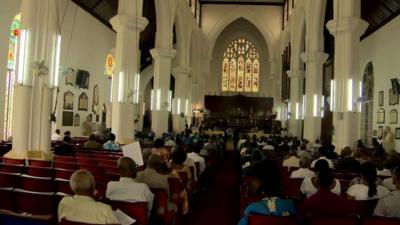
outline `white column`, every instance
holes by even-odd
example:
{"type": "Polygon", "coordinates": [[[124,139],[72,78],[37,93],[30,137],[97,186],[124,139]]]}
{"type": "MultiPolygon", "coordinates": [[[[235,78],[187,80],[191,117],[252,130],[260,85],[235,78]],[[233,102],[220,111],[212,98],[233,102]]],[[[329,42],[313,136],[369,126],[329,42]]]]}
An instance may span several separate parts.
{"type": "Polygon", "coordinates": [[[58,34],[56,12],[56,2],[51,0],[23,0],[21,8],[23,32],[21,30],[19,53],[21,57],[23,48],[26,56],[23,60],[18,62],[16,74],[17,80],[14,97],[13,140],[13,150],[6,154],[6,157],[13,158],[30,158],[46,160],[52,160],[52,155],[50,142],[51,132],[50,114],[52,109],[52,90],[56,83],[57,75],[56,70],[57,54],[55,54],[57,43],[58,34]]]}
{"type": "Polygon", "coordinates": [[[179,66],[173,69],[173,73],[175,77],[175,92],[173,108],[172,113],[173,111],[173,130],[177,132],[179,132],[184,131],[185,127],[185,118],[181,117],[181,113],[185,114],[186,100],[190,101],[189,100],[189,96],[190,91],[188,88],[188,84],[189,76],[191,69],[189,68],[179,66]]]}
{"type": "Polygon", "coordinates": [[[301,54],[301,58],[306,64],[306,68],[305,79],[306,83],[305,88],[305,99],[306,103],[305,106],[304,129],[304,138],[310,141],[314,141],[320,138],[321,128],[322,99],[323,71],[323,65],[328,58],[328,54],[318,51],[313,52],[305,52],[301,54]]]}
{"type": "Polygon", "coordinates": [[[300,70],[295,70],[293,71],[287,71],[287,73],[290,78],[290,108],[291,116],[289,120],[289,135],[292,136],[299,137],[301,136],[302,128],[301,123],[302,125],[303,112],[302,114],[303,103],[302,105],[303,87],[304,71],[300,70]]]}
{"type": "Polygon", "coordinates": [[[359,113],[356,112],[356,100],[357,96],[355,91],[359,80],[359,49],[360,37],[368,27],[368,23],[360,18],[361,4],[360,0],[355,0],[351,1],[345,0],[334,0],[334,19],[327,23],[327,27],[332,35],[335,36],[335,49],[334,72],[334,77],[333,112],[333,122],[334,130],[333,143],[339,151],[346,146],[354,147],[357,139],[358,121],[359,113]]]}
{"type": "Polygon", "coordinates": [[[146,18],[142,17],[142,0],[130,1],[132,0],[119,0],[118,14],[111,19],[110,22],[117,34],[116,39],[115,58],[116,64],[115,73],[112,79],[112,114],[111,125],[112,131],[116,136],[117,142],[124,144],[132,142],[134,138],[134,120],[137,119],[137,107],[139,87],[140,77],[140,53],[139,49],[140,33],[147,26],[148,22],[146,18]]]}
{"type": "Polygon", "coordinates": [[[168,98],[170,86],[171,62],[177,52],[173,49],[165,49],[157,48],[150,51],[154,59],[154,73],[153,96],[152,124],[152,129],[155,133],[157,137],[161,136],[163,133],[168,131],[168,121],[169,117],[168,104],[168,98]]]}

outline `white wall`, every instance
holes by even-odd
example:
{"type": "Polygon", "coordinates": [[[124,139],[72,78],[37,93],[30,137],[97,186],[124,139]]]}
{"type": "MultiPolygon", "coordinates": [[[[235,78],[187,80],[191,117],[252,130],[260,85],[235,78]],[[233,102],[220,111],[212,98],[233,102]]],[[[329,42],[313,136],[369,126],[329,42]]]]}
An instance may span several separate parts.
{"type": "Polygon", "coordinates": [[[58,100],[57,115],[57,128],[60,128],[62,133],[67,130],[71,130],[72,136],[82,136],[82,124],[89,112],[93,114],[93,122],[95,122],[96,118],[92,111],[93,91],[93,87],[97,84],[100,90],[99,103],[99,113],[100,115],[99,122],[103,121],[101,113],[103,103],[109,101],[110,85],[111,82],[104,73],[105,71],[105,60],[107,55],[115,45],[116,35],[113,31],[100,22],[94,17],[74,4],[69,4],[62,30],[61,67],[71,67],[76,70],[80,69],[89,71],[90,75],[89,89],[82,89],[69,85],[65,85],[65,77],[62,77],[60,83],[60,92],[58,100]],[[74,109],[74,114],[79,113],[81,119],[81,127],[62,127],[63,97],[65,91],[71,91],[75,94],[74,109]],[[78,111],[78,101],[79,95],[83,92],[87,93],[89,99],[88,106],[88,111],[78,111]],[[73,28],[73,20],[76,9],[77,9],[75,24],[73,28]],[[72,39],[70,39],[72,30],[73,30],[72,39]]]}
{"type": "Polygon", "coordinates": [[[8,51],[9,31],[10,26],[14,16],[18,13],[20,8],[21,0],[4,0],[1,2],[0,13],[0,19],[1,23],[0,24],[0,141],[3,137],[4,106],[5,94],[5,87],[7,68],[7,55],[8,51]]]}
{"type": "MultiPolygon", "coordinates": [[[[281,31],[282,25],[282,7],[278,6],[258,5],[246,5],[245,8],[250,10],[254,15],[267,25],[276,41],[279,36],[281,31]]],[[[241,5],[230,5],[222,4],[224,5],[207,4],[202,5],[202,29],[207,36],[209,33],[217,23],[235,9],[245,7],[241,5]]]]}
{"type": "MultiPolygon", "coordinates": [[[[65,91],[70,90],[75,94],[74,109],[74,113],[79,113],[81,118],[81,125],[88,113],[92,113],[93,87],[97,84],[100,89],[99,103],[100,117],[101,122],[101,112],[103,103],[109,101],[110,85],[110,80],[104,75],[105,67],[104,67],[106,56],[115,45],[116,36],[114,32],[82,9],[77,6],[69,0],[59,1],[60,15],[63,15],[67,1],[69,1],[65,19],[63,23],[61,33],[62,37],[61,56],[61,68],[71,67],[76,70],[79,69],[90,71],[90,76],[89,89],[80,89],[70,86],[65,86],[65,77],[62,77],[60,83],[60,92],[58,100],[57,115],[57,123],[54,127],[60,128],[62,132],[70,130],[73,136],[82,136],[82,127],[62,127],[63,95],[65,91]],[[78,111],[78,100],[79,96],[83,91],[89,96],[88,111],[78,111]],[[76,20],[73,28],[73,21],[76,11],[76,20]]],[[[2,137],[3,129],[4,93],[8,44],[8,29],[15,14],[19,12],[21,0],[2,0],[0,10],[0,41],[0,137],[2,137]]],[[[92,120],[96,120],[95,115],[92,120]]]]}
{"type": "MultiPolygon", "coordinates": [[[[374,103],[373,130],[378,130],[378,126],[390,126],[392,131],[395,132],[395,128],[400,127],[400,124],[389,124],[389,113],[391,109],[395,109],[400,113],[400,105],[389,106],[389,89],[391,89],[391,78],[400,78],[400,46],[399,42],[400,38],[400,16],[397,17],[374,33],[361,41],[360,50],[360,75],[362,76],[366,65],[370,60],[372,62],[374,69],[374,103]],[[380,108],[385,108],[385,124],[377,124],[377,110],[380,108]],[[379,91],[384,91],[384,106],[379,108],[378,104],[378,95],[379,91]]],[[[400,140],[396,140],[396,150],[400,152],[400,140]]]]}

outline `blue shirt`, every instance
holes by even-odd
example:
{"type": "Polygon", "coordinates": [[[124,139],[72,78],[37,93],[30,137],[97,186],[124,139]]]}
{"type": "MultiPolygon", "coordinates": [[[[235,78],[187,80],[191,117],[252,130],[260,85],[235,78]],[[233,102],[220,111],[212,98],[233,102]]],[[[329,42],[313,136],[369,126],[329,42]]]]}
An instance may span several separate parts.
{"type": "Polygon", "coordinates": [[[240,221],[239,221],[238,225],[247,225],[248,223],[248,216],[252,214],[264,215],[269,216],[288,216],[292,215],[296,213],[296,210],[293,201],[289,199],[283,199],[275,197],[273,198],[265,198],[262,200],[258,202],[253,203],[247,206],[244,212],[244,214],[240,221]]]}
{"type": "Polygon", "coordinates": [[[103,148],[107,150],[113,150],[115,151],[120,150],[120,146],[116,143],[112,141],[109,141],[103,144],[103,148]]]}

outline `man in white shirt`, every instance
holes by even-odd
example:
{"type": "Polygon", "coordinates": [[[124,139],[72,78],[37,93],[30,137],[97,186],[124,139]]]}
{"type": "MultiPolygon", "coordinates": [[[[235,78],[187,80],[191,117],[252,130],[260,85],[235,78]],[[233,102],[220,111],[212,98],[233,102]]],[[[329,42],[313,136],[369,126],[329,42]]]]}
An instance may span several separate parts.
{"type": "Polygon", "coordinates": [[[297,158],[297,153],[295,151],[291,150],[289,153],[289,158],[288,158],[284,160],[282,165],[283,167],[294,168],[299,168],[299,165],[300,161],[298,157],[297,158]]]}
{"type": "Polygon", "coordinates": [[[333,169],[334,169],[334,165],[332,161],[333,160],[328,159],[325,155],[327,154],[325,154],[325,150],[324,148],[320,148],[319,151],[320,155],[321,155],[318,159],[314,160],[311,164],[311,168],[314,168],[315,167],[315,163],[319,160],[323,159],[327,161],[329,165],[330,168],[333,169]]]}
{"type": "Polygon", "coordinates": [[[51,141],[62,141],[62,139],[60,135],[60,130],[58,129],[56,129],[54,134],[51,135],[51,141]]]}
{"type": "Polygon", "coordinates": [[[136,164],[131,158],[123,157],[118,160],[118,168],[120,175],[120,181],[111,181],[107,184],[106,197],[111,200],[130,202],[147,202],[148,210],[151,211],[152,209],[154,196],[147,185],[143,183],[136,182],[133,178],[137,177],[136,176],[136,164]]]}
{"type": "Polygon", "coordinates": [[[200,171],[200,175],[203,171],[204,173],[205,167],[206,169],[205,159],[197,153],[193,151],[191,150],[193,149],[188,148],[187,154],[187,158],[193,160],[195,164],[197,161],[200,165],[200,169],[199,167],[200,171]]]}
{"type": "Polygon", "coordinates": [[[380,199],[375,209],[374,214],[374,215],[384,217],[389,217],[400,218],[400,166],[399,166],[394,170],[393,175],[393,182],[396,186],[396,190],[391,193],[387,196],[384,197],[380,199]]]}
{"type": "Polygon", "coordinates": [[[301,159],[300,157],[300,168],[297,170],[293,171],[290,177],[291,178],[303,178],[312,177],[314,176],[314,172],[313,171],[309,169],[310,162],[310,158],[306,157],[302,157],[301,159]]]}
{"type": "Polygon", "coordinates": [[[95,188],[95,183],[93,175],[89,171],[83,170],[78,170],[71,175],[70,181],[70,185],[72,190],[75,194],[74,196],[68,196],[63,198],[60,202],[58,208],[58,215],[59,221],[66,220],[74,222],[86,223],[93,224],[120,224],[120,223],[114,214],[111,207],[103,203],[97,202],[93,199],[95,188]]]}

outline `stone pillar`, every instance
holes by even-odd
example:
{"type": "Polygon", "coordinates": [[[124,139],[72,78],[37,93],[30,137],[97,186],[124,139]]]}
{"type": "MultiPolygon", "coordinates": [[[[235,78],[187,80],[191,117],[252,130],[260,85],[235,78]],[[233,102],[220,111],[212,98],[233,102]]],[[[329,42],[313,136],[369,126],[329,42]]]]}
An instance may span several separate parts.
{"type": "Polygon", "coordinates": [[[56,2],[51,0],[23,0],[21,8],[22,20],[22,29],[20,33],[19,41],[20,47],[19,54],[21,54],[22,44],[25,44],[25,58],[17,64],[15,92],[14,96],[13,139],[13,149],[5,156],[9,158],[16,158],[20,159],[29,158],[47,160],[51,160],[52,156],[50,139],[51,137],[51,125],[50,116],[52,108],[52,88],[58,85],[56,74],[56,69],[58,69],[57,60],[56,48],[59,34],[58,30],[56,14],[56,2]],[[20,66],[22,62],[25,66],[20,66]]]}
{"type": "Polygon", "coordinates": [[[290,108],[291,116],[289,120],[289,135],[291,136],[300,137],[302,132],[302,117],[303,119],[302,110],[302,105],[303,87],[304,71],[300,70],[296,70],[292,71],[287,71],[287,73],[290,78],[290,108]]]}
{"type": "Polygon", "coordinates": [[[345,0],[334,0],[334,19],[330,21],[326,25],[330,32],[335,38],[334,82],[333,107],[332,106],[333,116],[333,124],[334,128],[333,143],[338,151],[347,146],[355,147],[356,139],[357,141],[358,121],[359,113],[356,112],[356,89],[358,82],[361,78],[358,76],[359,72],[359,49],[360,37],[368,27],[368,23],[360,18],[361,10],[361,4],[360,0],[355,0],[351,1],[345,0]]]}
{"type": "Polygon", "coordinates": [[[137,117],[137,104],[139,88],[140,76],[140,53],[139,49],[140,33],[148,25],[148,20],[142,16],[142,0],[130,1],[132,0],[119,0],[118,14],[111,19],[110,22],[116,32],[116,39],[115,58],[116,64],[115,73],[112,78],[112,114],[111,125],[112,131],[116,136],[117,142],[124,144],[131,143],[134,139],[134,121],[137,117]]]}
{"type": "Polygon", "coordinates": [[[301,54],[301,58],[306,64],[306,72],[305,79],[306,83],[305,88],[305,99],[306,103],[305,105],[304,128],[304,138],[310,141],[314,141],[320,138],[321,129],[322,101],[323,69],[323,65],[328,58],[328,54],[318,51],[313,52],[305,52],[301,54]]]}
{"type": "Polygon", "coordinates": [[[190,89],[188,89],[188,85],[189,77],[191,69],[179,66],[180,67],[174,68],[173,73],[175,77],[175,89],[174,102],[173,107],[174,105],[173,114],[173,129],[175,132],[179,132],[184,131],[185,127],[185,118],[182,118],[180,114],[185,113],[186,99],[188,99],[188,96],[190,92],[190,89]]]}
{"type": "Polygon", "coordinates": [[[152,129],[155,133],[157,137],[160,137],[163,133],[168,131],[168,121],[169,117],[168,104],[169,98],[168,100],[170,85],[171,64],[176,52],[174,49],[169,49],[155,48],[150,51],[154,59],[154,73],[153,96],[152,124],[152,129]]]}

